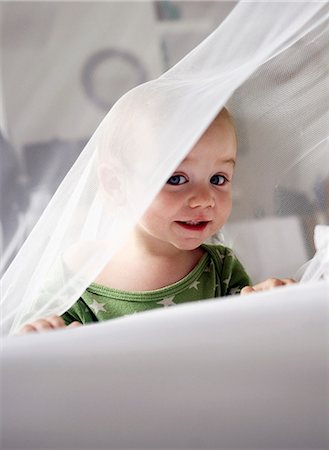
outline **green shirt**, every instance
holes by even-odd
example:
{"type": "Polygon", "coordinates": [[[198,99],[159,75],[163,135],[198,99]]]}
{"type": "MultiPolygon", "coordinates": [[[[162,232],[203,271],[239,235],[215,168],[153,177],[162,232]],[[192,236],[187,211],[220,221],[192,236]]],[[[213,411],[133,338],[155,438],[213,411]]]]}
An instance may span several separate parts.
{"type": "Polygon", "coordinates": [[[203,244],[202,249],[207,250],[193,270],[180,280],[168,286],[155,290],[134,292],[119,290],[93,283],[86,290],[81,297],[62,317],[67,325],[75,320],[84,324],[97,321],[107,320],[156,308],[161,308],[183,303],[237,294],[245,286],[252,283],[241,264],[230,249],[221,245],[209,245],[203,244]]]}

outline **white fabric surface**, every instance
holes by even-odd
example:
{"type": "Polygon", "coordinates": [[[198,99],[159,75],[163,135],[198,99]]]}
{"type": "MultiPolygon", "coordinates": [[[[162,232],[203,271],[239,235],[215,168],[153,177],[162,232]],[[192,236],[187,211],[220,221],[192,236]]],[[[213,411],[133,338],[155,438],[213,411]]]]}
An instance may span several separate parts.
{"type": "Polygon", "coordinates": [[[5,338],[2,347],[2,449],[16,448],[33,449],[117,449],[140,448],[183,449],[187,448],[210,449],[325,449],[329,446],[328,431],[329,409],[328,405],[329,371],[328,361],[329,321],[329,281],[290,286],[246,297],[235,297],[228,300],[212,300],[169,308],[165,311],[152,311],[77,329],[52,332],[42,335],[5,338]]]}

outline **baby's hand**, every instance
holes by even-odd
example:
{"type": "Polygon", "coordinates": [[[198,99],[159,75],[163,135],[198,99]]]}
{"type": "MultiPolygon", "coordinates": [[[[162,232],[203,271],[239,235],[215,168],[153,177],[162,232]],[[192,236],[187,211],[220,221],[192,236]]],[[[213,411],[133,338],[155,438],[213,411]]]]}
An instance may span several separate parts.
{"type": "Polygon", "coordinates": [[[78,322],[73,322],[67,326],[66,326],[64,321],[61,317],[57,316],[51,316],[46,318],[37,320],[33,322],[24,325],[17,334],[18,335],[26,334],[28,333],[43,332],[61,328],[72,328],[82,325],[78,322]]]}
{"type": "Polygon", "coordinates": [[[283,279],[271,278],[264,281],[262,282],[253,286],[246,286],[241,290],[240,294],[243,295],[250,294],[248,293],[263,291],[271,289],[280,286],[282,286],[296,283],[296,281],[292,279],[288,278],[289,279],[283,279]]]}

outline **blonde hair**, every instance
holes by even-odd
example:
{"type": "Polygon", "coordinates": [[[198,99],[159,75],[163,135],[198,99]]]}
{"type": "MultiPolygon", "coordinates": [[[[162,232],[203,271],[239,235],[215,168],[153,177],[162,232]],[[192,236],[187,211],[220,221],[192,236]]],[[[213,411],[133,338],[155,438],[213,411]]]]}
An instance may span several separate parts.
{"type": "Polygon", "coordinates": [[[218,119],[223,117],[224,118],[228,120],[231,124],[235,131],[235,123],[233,118],[231,114],[227,108],[225,107],[223,107],[218,113],[214,119],[213,122],[216,122],[218,119]]]}
{"type": "Polygon", "coordinates": [[[233,129],[237,145],[238,145],[238,140],[235,122],[233,117],[227,108],[224,106],[218,113],[215,117],[211,123],[208,128],[212,125],[214,124],[221,119],[223,119],[227,120],[232,127],[233,129]]]}

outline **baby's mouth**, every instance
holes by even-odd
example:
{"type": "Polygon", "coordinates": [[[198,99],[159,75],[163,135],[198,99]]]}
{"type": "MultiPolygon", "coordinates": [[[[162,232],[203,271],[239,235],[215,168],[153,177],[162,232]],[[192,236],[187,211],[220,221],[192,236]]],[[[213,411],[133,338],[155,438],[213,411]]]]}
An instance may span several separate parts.
{"type": "Polygon", "coordinates": [[[207,226],[209,222],[210,221],[196,221],[190,220],[192,221],[176,221],[177,224],[185,229],[196,231],[203,231],[207,226]]]}

